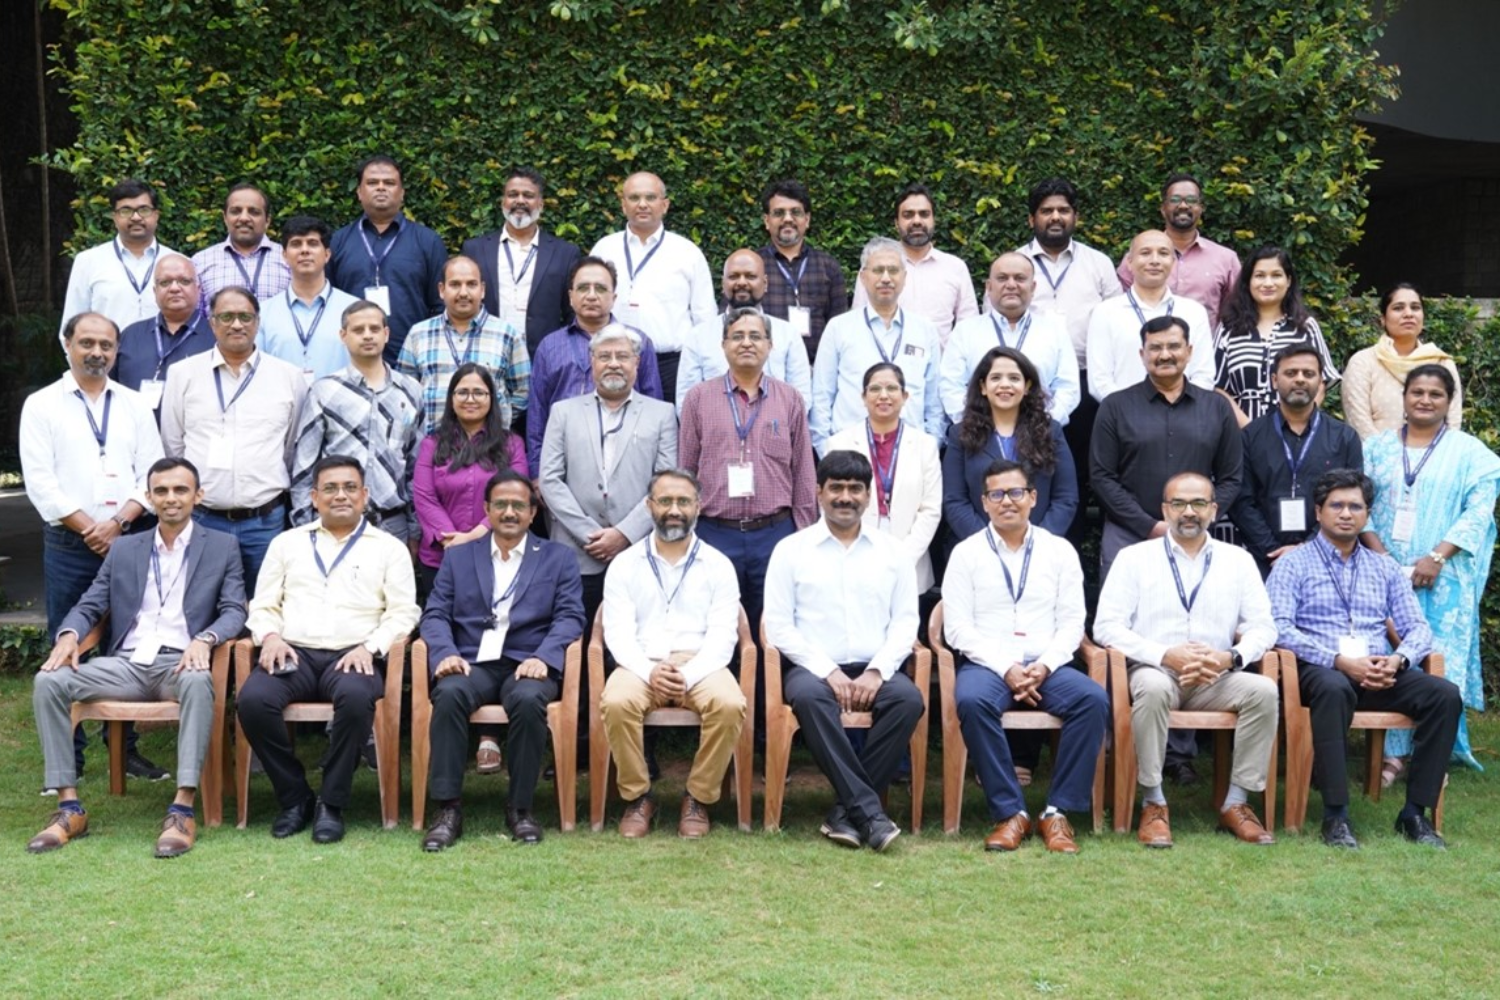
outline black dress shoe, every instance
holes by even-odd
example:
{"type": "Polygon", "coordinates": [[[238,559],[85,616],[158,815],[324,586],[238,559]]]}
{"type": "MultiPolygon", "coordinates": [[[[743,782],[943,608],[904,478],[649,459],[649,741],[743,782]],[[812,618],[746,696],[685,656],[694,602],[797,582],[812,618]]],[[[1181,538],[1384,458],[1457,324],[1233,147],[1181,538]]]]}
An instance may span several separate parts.
{"type": "Polygon", "coordinates": [[[328,844],[340,841],[344,836],[345,828],[340,809],[328,805],[319,799],[315,808],[312,838],[315,843],[328,844]]]}
{"type": "Polygon", "coordinates": [[[1360,845],[1353,834],[1349,820],[1342,816],[1327,816],[1322,822],[1322,839],[1326,846],[1339,848],[1358,849],[1360,845]]]}
{"type": "Polygon", "coordinates": [[[303,802],[283,810],[272,823],[271,830],[272,836],[278,839],[283,839],[299,833],[306,828],[312,818],[314,810],[314,799],[310,798],[303,802]]]}
{"type": "Polygon", "coordinates": [[[863,843],[860,833],[849,819],[843,805],[835,805],[825,819],[820,828],[820,833],[835,843],[853,849],[858,849],[863,843]]]}
{"type": "Polygon", "coordinates": [[[1437,833],[1425,815],[1418,813],[1405,816],[1398,816],[1395,822],[1395,830],[1409,840],[1421,845],[1445,850],[1446,844],[1442,837],[1437,833]]]}
{"type": "Polygon", "coordinates": [[[463,822],[461,809],[456,806],[445,806],[440,808],[427,830],[423,842],[423,850],[429,852],[441,851],[450,847],[461,838],[463,822]]]}
{"type": "Polygon", "coordinates": [[[507,824],[512,838],[517,842],[523,844],[537,844],[541,842],[543,834],[541,826],[534,818],[529,810],[521,810],[507,809],[507,824]]]}
{"type": "Polygon", "coordinates": [[[878,813],[865,824],[862,831],[862,839],[864,844],[877,852],[884,852],[897,838],[901,832],[899,826],[883,813],[878,813]]]}
{"type": "Polygon", "coordinates": [[[1164,774],[1180,787],[1191,787],[1200,783],[1201,779],[1190,761],[1186,761],[1166,763],[1163,768],[1164,774]]]}

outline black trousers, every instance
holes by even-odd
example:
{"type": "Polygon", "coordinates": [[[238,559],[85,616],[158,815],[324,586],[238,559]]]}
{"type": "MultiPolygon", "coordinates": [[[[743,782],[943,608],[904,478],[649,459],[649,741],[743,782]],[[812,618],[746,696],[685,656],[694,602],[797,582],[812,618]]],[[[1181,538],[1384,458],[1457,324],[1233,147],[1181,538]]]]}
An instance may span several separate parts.
{"type": "Polygon", "coordinates": [[[1382,690],[1364,690],[1342,672],[1301,662],[1299,666],[1299,689],[1310,714],[1314,757],[1313,781],[1327,806],[1344,807],[1349,801],[1346,761],[1347,734],[1355,711],[1393,711],[1409,715],[1415,723],[1413,750],[1408,769],[1408,802],[1427,809],[1436,806],[1462,714],[1462,698],[1456,686],[1448,680],[1432,676],[1414,667],[1397,674],[1393,686],[1382,690]]]}
{"type": "Polygon", "coordinates": [[[313,795],[303,766],[298,759],[282,713],[289,703],[304,701],[331,701],[334,713],[320,796],[325,804],[341,809],[347,805],[353,777],[373,723],[375,705],[384,693],[384,660],[376,657],[376,673],[368,675],[354,671],[342,672],[333,667],[348,650],[322,650],[293,646],[299,661],[298,670],[283,674],[270,674],[257,666],[237,695],[237,713],[248,740],[264,767],[283,810],[299,804],[313,795]]]}
{"type": "MultiPolygon", "coordinates": [[[[828,683],[800,666],[789,666],[783,673],[784,694],[794,713],[816,763],[834,787],[839,803],[846,809],[852,821],[859,825],[882,813],[880,797],[889,784],[907,750],[912,735],[924,712],[922,697],[909,677],[900,670],[880,687],[872,707],[873,723],[862,748],[856,752],[841,722],[839,705],[828,683]]],[[[865,671],[865,664],[841,665],[840,669],[853,680],[865,671]]]]}
{"type": "Polygon", "coordinates": [[[560,681],[551,673],[543,680],[516,677],[517,661],[506,659],[474,664],[469,674],[449,674],[435,681],[431,692],[432,708],[430,731],[429,796],[439,802],[460,798],[467,759],[469,717],[482,705],[500,702],[509,717],[505,758],[509,779],[509,807],[516,810],[531,810],[549,733],[547,722],[548,704],[560,696],[560,681]]]}

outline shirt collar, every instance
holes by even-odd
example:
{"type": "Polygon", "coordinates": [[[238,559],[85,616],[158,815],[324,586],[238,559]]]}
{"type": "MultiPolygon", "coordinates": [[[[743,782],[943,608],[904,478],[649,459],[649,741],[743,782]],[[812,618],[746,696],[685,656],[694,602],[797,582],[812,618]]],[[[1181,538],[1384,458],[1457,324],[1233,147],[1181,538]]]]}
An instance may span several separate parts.
{"type": "MultiPolygon", "coordinates": [[[[81,387],[70,368],[62,373],[61,380],[64,390],[69,393],[80,392],[81,387]]],[[[106,378],[105,391],[107,391],[123,387],[112,379],[106,378]]]]}
{"type": "MultiPolygon", "coordinates": [[[[117,254],[134,258],[134,253],[128,249],[118,235],[113,240],[117,254]]],[[[143,256],[149,258],[153,258],[158,254],[159,246],[157,241],[154,237],[144,252],[143,256]]]]}
{"type": "MultiPolygon", "coordinates": [[[[482,304],[479,310],[471,320],[469,329],[463,335],[481,332],[490,318],[486,308],[482,304]]],[[[459,333],[446,308],[439,318],[442,325],[445,329],[455,334],[459,333]]]]}
{"type": "MultiPolygon", "coordinates": [[[[1052,261],[1052,257],[1047,252],[1038,239],[1033,238],[1025,250],[1026,254],[1033,259],[1042,258],[1052,261]]],[[[1055,262],[1060,264],[1071,260],[1075,254],[1075,241],[1070,237],[1068,244],[1058,256],[1055,262]]]]}
{"type": "Polygon", "coordinates": [[[687,547],[679,563],[673,563],[660,551],[658,538],[654,529],[648,536],[648,552],[654,557],[674,569],[683,564],[691,553],[698,540],[696,532],[690,532],[687,538],[687,547]]]}
{"type": "MultiPolygon", "coordinates": [[[[313,297],[313,303],[326,302],[331,296],[333,288],[331,282],[325,279],[322,287],[313,297]]],[[[286,291],[289,309],[299,304],[306,308],[312,308],[298,296],[293,288],[289,285],[286,291]]]]}
{"type": "Polygon", "coordinates": [[[168,551],[158,525],[153,534],[154,547],[158,553],[165,555],[180,552],[190,542],[193,530],[193,522],[190,518],[178,534],[173,548],[168,551]]]}
{"type": "MultiPolygon", "coordinates": [[[[833,536],[825,518],[820,513],[819,519],[805,530],[815,533],[814,546],[821,546],[828,542],[832,542],[843,548],[843,542],[833,536]]],[[[861,522],[859,535],[851,546],[865,544],[871,544],[869,533],[865,531],[861,522]]]]}
{"type": "MultiPolygon", "coordinates": [[[[217,368],[221,366],[228,367],[227,361],[216,344],[210,351],[210,369],[217,368]]],[[[257,344],[244,365],[252,371],[258,367],[262,354],[257,344]]]]}
{"type": "Polygon", "coordinates": [[[493,531],[489,535],[491,559],[497,564],[502,564],[506,566],[515,566],[524,555],[530,537],[523,537],[520,543],[511,550],[509,559],[502,559],[501,552],[493,531]]]}
{"type": "MultiPolygon", "coordinates": [[[[362,214],[360,222],[362,226],[366,226],[373,234],[383,238],[385,234],[381,232],[367,214],[362,214]]],[[[402,212],[398,212],[387,229],[387,232],[394,230],[398,232],[406,224],[407,220],[402,212]]]]}
{"type": "Polygon", "coordinates": [[[322,522],[321,518],[317,518],[309,526],[311,531],[331,541],[336,545],[342,545],[354,537],[359,531],[363,518],[341,539],[336,539],[328,528],[322,522]]]}
{"type": "Polygon", "coordinates": [[[1211,537],[1206,538],[1204,546],[1200,549],[1196,557],[1188,553],[1169,532],[1167,538],[1172,552],[1174,556],[1188,561],[1195,564],[1201,561],[1215,543],[1215,539],[1211,537]]]}
{"type": "Polygon", "coordinates": [[[1013,554],[1023,551],[1025,547],[1034,537],[1034,526],[1028,523],[1020,548],[1012,550],[991,522],[986,528],[998,549],[1013,554]]]}
{"type": "Polygon", "coordinates": [[[627,227],[624,232],[628,243],[638,246],[651,247],[661,242],[664,237],[665,229],[664,225],[660,225],[654,232],[643,240],[636,235],[634,231],[627,227]]]}
{"type": "Polygon", "coordinates": [[[277,246],[267,235],[263,234],[256,248],[248,255],[240,254],[234,247],[231,239],[226,238],[220,245],[226,252],[242,258],[250,256],[256,256],[268,250],[275,250],[277,246]]]}

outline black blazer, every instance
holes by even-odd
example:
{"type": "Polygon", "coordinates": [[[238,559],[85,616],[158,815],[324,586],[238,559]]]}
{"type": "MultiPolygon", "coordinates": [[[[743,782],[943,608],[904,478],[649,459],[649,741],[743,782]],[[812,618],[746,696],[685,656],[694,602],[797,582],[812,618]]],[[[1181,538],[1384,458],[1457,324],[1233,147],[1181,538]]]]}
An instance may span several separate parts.
{"type": "MultiPolygon", "coordinates": [[[[568,291],[568,275],[582,255],[578,246],[539,228],[536,257],[532,265],[533,274],[528,303],[525,335],[529,353],[533,358],[541,341],[547,334],[568,324],[573,318],[568,291]]],[[[465,241],[460,252],[478,263],[485,286],[484,305],[491,315],[500,316],[499,289],[502,278],[498,269],[501,231],[496,230],[465,241]]],[[[510,281],[508,273],[503,280],[510,281]]]]}

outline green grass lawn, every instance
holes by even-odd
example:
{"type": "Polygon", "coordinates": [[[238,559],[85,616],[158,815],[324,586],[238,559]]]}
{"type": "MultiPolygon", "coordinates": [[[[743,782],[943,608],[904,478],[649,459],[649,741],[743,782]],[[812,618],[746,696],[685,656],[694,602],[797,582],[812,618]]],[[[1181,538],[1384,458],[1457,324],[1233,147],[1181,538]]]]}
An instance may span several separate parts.
{"type": "MultiPolygon", "coordinates": [[[[724,802],[713,835],[698,844],[677,841],[674,824],[681,779],[659,785],[665,823],[643,843],[587,832],[557,833],[552,785],[538,789],[548,837],[538,848],[520,848],[503,837],[503,779],[470,775],[465,839],[445,854],[425,855],[404,805],[401,829],[380,829],[374,775],[360,772],[345,842],[318,848],[306,836],[275,842],[267,831],[275,804],[264,776],[253,780],[251,825],[205,830],[191,854],[169,862],[152,858],[151,845],[172,789],[132,780],[125,799],[107,796],[103,749],[93,744],[82,789],[92,824],[89,837],[47,856],[23,851],[52,808],[38,793],[42,763],[31,720],[29,680],[0,679],[0,873],[0,996],[552,996],[1203,997],[1482,997],[1499,995],[1500,850],[1496,848],[1500,719],[1480,719],[1473,737],[1490,772],[1455,774],[1448,795],[1446,854],[1407,845],[1389,828],[1401,796],[1353,805],[1363,851],[1335,854],[1312,837],[1284,835],[1275,847],[1255,849],[1214,833],[1207,792],[1173,794],[1175,850],[1146,852],[1129,835],[1082,836],[1079,857],[1051,857],[1034,841],[1012,856],[984,854],[980,840],[987,829],[980,792],[969,782],[961,835],[942,836],[937,756],[933,757],[924,834],[902,837],[886,855],[837,849],[815,832],[830,795],[818,779],[803,782],[790,794],[782,833],[740,835],[724,802]]],[[[173,767],[175,735],[168,729],[143,736],[146,754],[173,767]]],[[[305,760],[315,761],[324,743],[310,736],[300,746],[305,760]]],[[[896,789],[891,814],[904,822],[907,796],[896,789]]],[[[679,758],[681,744],[665,741],[662,758],[679,758]]]]}

